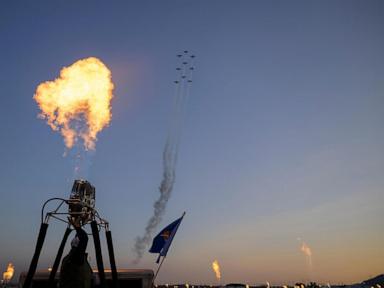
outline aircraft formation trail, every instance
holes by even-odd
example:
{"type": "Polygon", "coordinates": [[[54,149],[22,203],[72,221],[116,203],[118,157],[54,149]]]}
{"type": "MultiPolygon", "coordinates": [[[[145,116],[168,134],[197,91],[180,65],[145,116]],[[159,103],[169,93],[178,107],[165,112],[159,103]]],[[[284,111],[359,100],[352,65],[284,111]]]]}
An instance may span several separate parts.
{"type": "Polygon", "coordinates": [[[190,90],[192,83],[192,78],[195,68],[193,64],[195,57],[194,55],[190,55],[188,51],[184,51],[177,55],[178,65],[176,69],[178,77],[174,81],[175,87],[175,91],[172,115],[171,116],[171,121],[166,141],[163,152],[163,173],[161,182],[159,188],[160,195],[153,205],[154,208],[153,213],[148,222],[143,235],[136,238],[134,248],[135,258],[133,262],[135,265],[139,262],[152,239],[153,234],[160,223],[165,212],[166,206],[172,192],[175,181],[175,174],[181,135],[186,107],[187,102],[190,94],[190,90]]]}

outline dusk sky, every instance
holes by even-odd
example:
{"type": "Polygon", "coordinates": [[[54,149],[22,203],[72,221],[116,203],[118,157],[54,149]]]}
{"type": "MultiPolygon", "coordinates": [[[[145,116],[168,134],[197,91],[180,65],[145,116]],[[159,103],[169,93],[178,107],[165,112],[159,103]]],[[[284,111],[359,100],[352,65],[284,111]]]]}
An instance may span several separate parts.
{"type": "MultiPolygon", "coordinates": [[[[156,232],[187,211],[156,283],[194,283],[219,284],[210,265],[216,259],[221,266],[222,284],[231,282],[285,284],[300,281],[315,281],[323,283],[353,283],[384,273],[384,132],[384,1],[229,1],[227,0],[163,1],[0,1],[0,186],[0,272],[4,271],[9,261],[14,263],[17,274],[28,269],[34,250],[40,223],[40,210],[45,200],[52,197],[69,197],[75,175],[73,150],[64,157],[65,147],[62,136],[38,118],[39,108],[33,98],[38,84],[57,78],[62,68],[86,57],[98,57],[111,71],[114,85],[111,124],[99,134],[95,152],[89,153],[85,177],[96,187],[96,209],[110,222],[118,268],[157,268],[155,254],[146,253],[138,265],[132,265],[135,238],[142,235],[159,194],[158,188],[162,177],[162,153],[171,121],[178,52],[189,50],[197,56],[191,91],[186,107],[176,170],[176,182],[164,216],[156,232]],[[312,249],[312,267],[300,248],[303,241],[312,249]]],[[[51,220],[38,269],[47,269],[52,264],[66,226],[51,220]]],[[[91,266],[97,266],[91,240],[88,248],[91,266]]],[[[105,238],[102,234],[105,267],[109,268],[105,238]]]]}

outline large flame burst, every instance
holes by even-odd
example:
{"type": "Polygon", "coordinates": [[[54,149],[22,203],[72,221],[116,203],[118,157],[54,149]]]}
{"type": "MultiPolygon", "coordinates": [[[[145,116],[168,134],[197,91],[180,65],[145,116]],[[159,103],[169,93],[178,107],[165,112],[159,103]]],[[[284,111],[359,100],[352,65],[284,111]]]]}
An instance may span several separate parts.
{"type": "Polygon", "coordinates": [[[94,57],[84,59],[80,60],[68,67],[64,67],[60,72],[60,77],[53,81],[48,81],[40,84],[37,88],[34,98],[41,110],[40,117],[47,120],[47,122],[54,131],[60,131],[64,139],[65,146],[69,149],[80,139],[82,139],[86,150],[94,150],[98,132],[108,125],[111,119],[111,105],[112,93],[114,86],[111,79],[111,72],[100,60],[94,57]]]}

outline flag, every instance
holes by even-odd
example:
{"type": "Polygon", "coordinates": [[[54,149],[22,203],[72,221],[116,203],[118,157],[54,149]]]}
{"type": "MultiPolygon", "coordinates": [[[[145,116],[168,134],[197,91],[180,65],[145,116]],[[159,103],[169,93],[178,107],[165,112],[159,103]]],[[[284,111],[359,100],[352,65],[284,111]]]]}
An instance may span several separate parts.
{"type": "Polygon", "coordinates": [[[182,216],[178,219],[173,222],[160,231],[157,236],[153,239],[153,242],[151,247],[149,251],[151,253],[159,253],[158,259],[157,259],[156,263],[159,263],[160,259],[161,256],[165,257],[179,226],[185,214],[185,211],[182,216]]]}

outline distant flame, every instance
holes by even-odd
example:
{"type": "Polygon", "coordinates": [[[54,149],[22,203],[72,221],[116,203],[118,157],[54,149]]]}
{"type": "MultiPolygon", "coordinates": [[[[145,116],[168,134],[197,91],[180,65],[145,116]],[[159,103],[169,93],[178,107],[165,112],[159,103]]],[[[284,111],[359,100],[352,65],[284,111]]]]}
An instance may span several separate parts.
{"type": "Polygon", "coordinates": [[[112,93],[114,86],[111,79],[111,72],[100,60],[94,57],[90,57],[76,62],[70,66],[63,68],[60,72],[60,77],[53,81],[48,81],[40,84],[37,88],[34,98],[41,110],[40,117],[47,120],[47,122],[54,131],[60,131],[64,139],[65,145],[69,150],[79,139],[83,139],[85,150],[94,150],[98,132],[108,125],[111,119],[111,105],[112,93]]]}
{"type": "Polygon", "coordinates": [[[7,283],[12,279],[14,272],[14,265],[11,263],[9,263],[7,269],[7,271],[3,273],[3,281],[7,283]]]}
{"type": "Polygon", "coordinates": [[[212,268],[214,271],[216,275],[216,277],[220,282],[221,277],[220,268],[220,266],[217,260],[214,260],[212,263],[212,268]]]}
{"type": "Polygon", "coordinates": [[[306,256],[310,257],[312,256],[312,252],[310,247],[304,242],[303,243],[302,241],[301,250],[306,256]]]}
{"type": "Polygon", "coordinates": [[[306,257],[308,265],[309,270],[312,271],[312,251],[311,249],[306,243],[299,238],[297,239],[300,241],[302,241],[302,243],[300,249],[306,257]]]}

